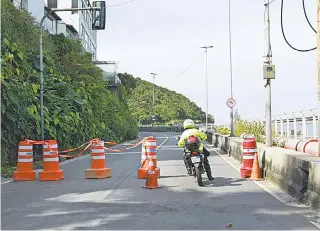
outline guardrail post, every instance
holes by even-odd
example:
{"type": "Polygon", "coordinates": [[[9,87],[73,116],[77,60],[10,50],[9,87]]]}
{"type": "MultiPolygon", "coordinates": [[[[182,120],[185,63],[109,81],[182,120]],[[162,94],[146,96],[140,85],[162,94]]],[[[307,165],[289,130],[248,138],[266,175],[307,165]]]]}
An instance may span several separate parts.
{"type": "Polygon", "coordinates": [[[290,131],[290,123],[289,118],[285,113],[284,115],[286,116],[287,126],[286,131],[287,129],[286,134],[287,132],[286,137],[289,138],[291,134],[290,131]]]}
{"type": "Polygon", "coordinates": [[[295,116],[294,117],[294,138],[297,139],[297,120],[295,116]]]}
{"type": "Polygon", "coordinates": [[[315,115],[313,115],[313,138],[317,138],[317,120],[315,115]]]}
{"type": "Polygon", "coordinates": [[[298,112],[301,114],[302,118],[302,139],[305,140],[305,139],[307,135],[307,134],[306,119],[301,110],[298,112]]]}
{"type": "Polygon", "coordinates": [[[281,134],[280,132],[281,136],[282,137],[283,137],[284,129],[283,119],[284,118],[280,117],[281,121],[280,119],[281,127],[281,134]]]}
{"type": "Polygon", "coordinates": [[[312,112],[313,122],[312,120],[313,124],[313,137],[314,139],[317,138],[317,119],[316,115],[313,111],[313,109],[310,109],[311,114],[312,112]]]}
{"type": "Polygon", "coordinates": [[[276,134],[277,137],[278,135],[278,121],[276,117],[274,120],[274,127],[276,134]]]}

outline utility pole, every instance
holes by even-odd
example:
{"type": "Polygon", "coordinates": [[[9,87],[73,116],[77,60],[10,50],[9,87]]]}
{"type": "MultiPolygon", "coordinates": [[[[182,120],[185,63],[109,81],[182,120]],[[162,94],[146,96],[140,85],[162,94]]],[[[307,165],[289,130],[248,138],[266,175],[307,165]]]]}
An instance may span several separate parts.
{"type": "Polygon", "coordinates": [[[153,75],[153,96],[152,111],[152,128],[153,126],[153,125],[155,118],[155,110],[154,105],[155,107],[154,103],[155,105],[155,76],[159,74],[153,73],[150,74],[153,75]]]}
{"type": "MultiPolygon", "coordinates": [[[[266,92],[265,113],[265,117],[266,121],[265,125],[266,141],[266,146],[268,147],[272,147],[272,122],[271,101],[271,78],[266,77],[264,72],[264,78],[267,79],[266,86],[265,84],[266,92]]],[[[270,42],[270,21],[269,8],[270,2],[269,0],[265,0],[265,4],[264,4],[266,8],[265,15],[265,27],[266,43],[265,56],[266,60],[265,60],[264,64],[269,65],[273,64],[272,63],[271,45],[270,42]]],[[[272,66],[268,66],[270,67],[266,67],[266,70],[271,70],[272,73],[272,69],[268,69],[272,66]]]]}
{"type": "Polygon", "coordinates": [[[318,78],[318,153],[320,156],[320,114],[319,116],[320,110],[320,73],[320,0],[317,0],[317,58],[318,78]]]}
{"type": "MultiPolygon", "coordinates": [[[[233,98],[233,81],[232,64],[232,48],[231,31],[231,0],[229,0],[229,36],[229,52],[230,70],[230,97],[233,98]]],[[[234,112],[233,107],[230,107],[230,137],[234,137],[234,112]]]]}
{"type": "Polygon", "coordinates": [[[199,48],[203,48],[205,49],[206,57],[206,130],[208,130],[208,76],[207,71],[208,73],[207,68],[207,52],[208,48],[213,48],[213,46],[203,46],[205,47],[201,47],[199,48]]]}

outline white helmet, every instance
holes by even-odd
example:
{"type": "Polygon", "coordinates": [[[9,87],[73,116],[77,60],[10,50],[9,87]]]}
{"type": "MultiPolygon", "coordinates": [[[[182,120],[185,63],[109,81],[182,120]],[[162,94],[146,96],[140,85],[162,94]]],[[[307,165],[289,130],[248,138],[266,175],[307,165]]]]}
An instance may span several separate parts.
{"type": "Polygon", "coordinates": [[[193,120],[189,119],[186,119],[183,123],[184,130],[185,129],[195,128],[195,124],[194,124],[193,120]]]}

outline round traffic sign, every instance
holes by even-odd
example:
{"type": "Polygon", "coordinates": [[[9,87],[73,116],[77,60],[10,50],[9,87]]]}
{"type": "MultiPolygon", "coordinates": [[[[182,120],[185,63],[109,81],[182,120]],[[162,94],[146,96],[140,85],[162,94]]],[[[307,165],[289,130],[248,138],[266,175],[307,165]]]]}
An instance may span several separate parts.
{"type": "Polygon", "coordinates": [[[226,103],[229,108],[233,108],[236,104],[236,102],[233,98],[229,98],[226,103]]]}

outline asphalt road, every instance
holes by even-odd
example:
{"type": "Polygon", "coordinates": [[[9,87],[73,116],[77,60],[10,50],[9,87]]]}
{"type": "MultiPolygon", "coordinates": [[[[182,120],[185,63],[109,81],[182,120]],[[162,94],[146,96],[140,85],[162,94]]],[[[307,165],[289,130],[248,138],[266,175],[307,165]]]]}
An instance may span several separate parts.
{"type": "MultiPolygon", "coordinates": [[[[12,182],[1,185],[1,211],[1,230],[11,229],[20,230],[24,229],[35,230],[47,229],[62,230],[81,230],[92,229],[96,230],[111,229],[143,229],[147,230],[158,229],[186,229],[190,230],[201,229],[274,229],[319,230],[305,216],[306,212],[305,208],[296,208],[283,204],[252,181],[241,179],[239,172],[213,151],[209,159],[215,180],[210,182],[204,174],[205,187],[198,187],[195,178],[187,176],[182,159],[182,150],[176,147],[175,133],[159,133],[153,134],[157,139],[157,145],[163,144],[158,150],[158,163],[161,173],[161,177],[158,181],[162,188],[151,190],[143,188],[145,181],[137,179],[137,169],[140,163],[140,156],[141,146],[122,153],[107,154],[107,167],[112,168],[112,177],[107,179],[84,179],[85,169],[90,166],[89,156],[60,165],[64,172],[64,180],[56,182],[12,182]],[[229,228],[225,227],[228,223],[233,225],[229,228]]],[[[151,133],[141,133],[142,137],[151,133]]]]}

